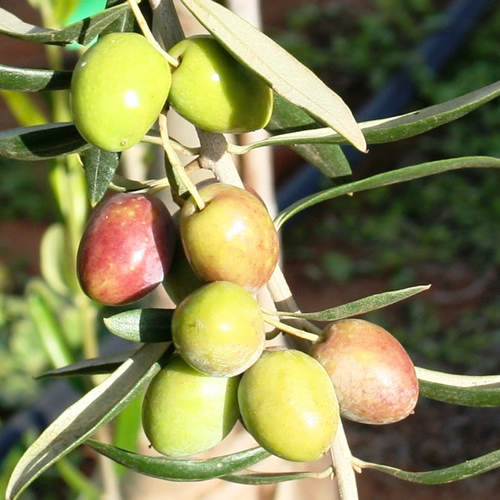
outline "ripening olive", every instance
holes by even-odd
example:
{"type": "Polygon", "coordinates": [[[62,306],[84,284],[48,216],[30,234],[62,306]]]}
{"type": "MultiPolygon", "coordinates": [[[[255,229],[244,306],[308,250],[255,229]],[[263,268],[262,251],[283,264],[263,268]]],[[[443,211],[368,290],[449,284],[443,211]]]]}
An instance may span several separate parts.
{"type": "Polygon", "coordinates": [[[386,424],[396,422],[405,418],[413,412],[418,399],[419,387],[413,363],[404,348],[391,334],[381,327],[367,321],[356,319],[346,319],[331,323],[322,334],[323,341],[312,346],[311,353],[326,369],[330,375],[336,391],[342,416],[351,420],[367,424],[386,424]]]}
{"type": "Polygon", "coordinates": [[[185,363],[182,358],[176,357],[167,364],[152,380],[147,390],[142,406],[142,422],[145,433],[155,450],[167,456],[177,457],[190,455],[204,451],[218,444],[233,428],[239,416],[237,400],[237,390],[239,378],[212,377],[198,372],[185,363]]]}
{"type": "Polygon", "coordinates": [[[141,35],[134,33],[113,33],[104,36],[81,56],[74,70],[71,83],[71,98],[73,115],[75,124],[82,136],[90,143],[104,150],[118,152],[129,148],[140,141],[153,124],[164,106],[171,84],[171,74],[169,65],[164,57],[141,35]]]}
{"type": "Polygon", "coordinates": [[[78,277],[82,288],[89,297],[98,302],[109,305],[120,305],[139,300],[161,283],[170,266],[175,245],[175,233],[173,221],[164,204],[154,196],[142,194],[116,194],[101,201],[91,215],[81,240],[77,258],[77,267],[78,277]]]}
{"type": "Polygon", "coordinates": [[[264,347],[265,339],[263,314],[258,304],[251,294],[237,285],[227,282],[215,282],[204,286],[191,294],[177,307],[172,320],[172,336],[175,347],[184,360],[194,368],[209,375],[227,377],[242,373],[258,359],[264,347]]]}
{"type": "Polygon", "coordinates": [[[191,196],[183,206],[180,216],[180,234],[187,258],[195,272],[204,281],[228,281],[239,285],[253,293],[268,282],[276,266],[279,255],[279,240],[271,218],[262,202],[246,190],[231,185],[215,183],[198,190],[207,206],[200,212],[191,196]]]}
{"type": "Polygon", "coordinates": [[[245,426],[259,444],[273,454],[285,459],[295,461],[311,461],[320,458],[329,448],[335,436],[338,424],[339,414],[338,406],[332,383],[324,368],[315,360],[308,355],[296,350],[270,350],[264,352],[259,360],[245,372],[241,380],[238,392],[240,410],[245,426]]]}
{"type": "Polygon", "coordinates": [[[176,44],[169,52],[173,57],[179,58],[180,64],[173,72],[169,102],[178,112],[195,125],[207,131],[224,133],[228,132],[241,133],[266,127],[272,114],[273,96],[271,88],[258,76],[238,61],[216,40],[212,36],[201,35],[191,37],[176,44]]]}

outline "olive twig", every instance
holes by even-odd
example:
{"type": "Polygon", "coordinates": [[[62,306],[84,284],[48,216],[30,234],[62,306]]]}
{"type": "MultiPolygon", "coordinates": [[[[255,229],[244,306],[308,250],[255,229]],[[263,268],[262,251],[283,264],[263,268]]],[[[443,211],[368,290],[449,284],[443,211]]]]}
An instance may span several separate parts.
{"type": "Polygon", "coordinates": [[[251,150],[251,146],[254,144],[248,144],[242,145],[229,143],[227,149],[228,152],[235,155],[243,155],[247,153],[251,150]]]}
{"type": "Polygon", "coordinates": [[[168,62],[171,66],[176,67],[180,64],[177,58],[173,57],[164,50],[157,41],[154,37],[143,15],[138,6],[137,0],[128,0],[130,7],[143,34],[148,41],[168,62]]]}
{"type": "Polygon", "coordinates": [[[339,418],[337,432],[334,441],[330,449],[331,456],[339,490],[340,498],[344,500],[358,500],[358,493],[356,483],[356,477],[355,473],[357,472],[356,464],[353,459],[343,426],[342,419],[339,418]]]}
{"type": "Polygon", "coordinates": [[[125,178],[117,174],[113,175],[113,181],[110,183],[109,188],[117,192],[145,192],[154,193],[167,188],[170,186],[168,178],[154,179],[155,180],[143,181],[133,180],[125,178]]]}
{"type": "Polygon", "coordinates": [[[319,338],[319,336],[313,333],[307,332],[303,330],[296,328],[273,319],[267,315],[264,315],[264,320],[268,323],[282,331],[302,339],[310,341],[315,343],[319,338]]]}
{"type": "Polygon", "coordinates": [[[159,119],[160,133],[164,150],[171,165],[176,175],[181,181],[194,199],[197,207],[201,212],[205,207],[205,203],[199,194],[197,189],[190,179],[185,170],[172,146],[168,135],[167,120],[166,115],[160,114],[159,119]]]}
{"type": "Polygon", "coordinates": [[[366,462],[365,462],[361,460],[356,457],[352,456],[351,459],[351,464],[355,472],[361,474],[364,467],[366,467],[366,462]]]}
{"type": "Polygon", "coordinates": [[[181,143],[177,140],[170,137],[170,141],[174,149],[175,150],[179,153],[189,156],[195,156],[199,155],[200,151],[200,147],[192,147],[185,145],[181,143]]]}
{"type": "MultiPolygon", "coordinates": [[[[170,142],[174,150],[178,153],[183,154],[187,156],[195,156],[199,155],[200,151],[200,147],[191,147],[183,144],[176,139],[170,138],[170,142]]],[[[162,139],[157,136],[148,134],[143,137],[142,142],[158,145],[163,145],[162,139]]]]}

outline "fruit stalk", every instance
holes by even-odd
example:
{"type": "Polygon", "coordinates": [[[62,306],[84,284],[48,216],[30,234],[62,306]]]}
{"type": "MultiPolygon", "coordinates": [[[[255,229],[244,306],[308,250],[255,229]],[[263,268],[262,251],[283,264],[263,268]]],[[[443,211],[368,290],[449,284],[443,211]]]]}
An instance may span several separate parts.
{"type": "Polygon", "coordinates": [[[175,58],[171,56],[162,48],[153,35],[143,15],[138,6],[138,2],[135,0],[128,0],[129,5],[143,34],[148,41],[168,62],[171,66],[176,67],[179,65],[179,61],[175,58]]]}
{"type": "Polygon", "coordinates": [[[310,333],[305,331],[286,324],[276,320],[265,314],[264,318],[267,323],[282,331],[295,337],[309,341],[315,343],[319,338],[319,336],[313,333],[310,333]]]}
{"type": "Polygon", "coordinates": [[[160,114],[159,119],[159,124],[163,147],[173,170],[178,177],[183,183],[195,201],[197,207],[201,212],[205,207],[205,203],[199,194],[197,189],[188,176],[169,140],[167,124],[167,118],[165,114],[160,114]]]}

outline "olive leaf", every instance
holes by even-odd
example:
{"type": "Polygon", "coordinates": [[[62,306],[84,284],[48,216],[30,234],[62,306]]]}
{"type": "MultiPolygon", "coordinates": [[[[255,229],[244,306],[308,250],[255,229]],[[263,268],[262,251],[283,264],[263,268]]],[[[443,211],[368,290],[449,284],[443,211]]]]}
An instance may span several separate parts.
{"type": "Polygon", "coordinates": [[[67,89],[70,87],[72,71],[58,71],[42,69],[21,68],[0,64],[0,90],[6,90],[28,92],[32,92],[67,89]]]}
{"type": "MultiPolygon", "coordinates": [[[[113,430],[113,435],[112,444],[117,447],[136,451],[139,445],[140,438],[140,434],[142,430],[142,407],[143,397],[140,395],[130,403],[130,405],[119,414],[114,421],[113,430]]],[[[128,470],[119,464],[115,463],[115,469],[120,477],[128,470]]]]}
{"type": "Polygon", "coordinates": [[[271,85],[274,91],[343,136],[356,147],[362,151],[366,151],[366,141],[349,108],[339,96],[325,85],[317,76],[271,39],[258,30],[251,24],[221,5],[211,0],[181,0],[186,7],[215,38],[234,56],[271,85]]]}
{"type": "Polygon", "coordinates": [[[185,482],[202,481],[226,475],[249,467],[269,457],[270,453],[259,447],[215,458],[207,459],[192,460],[145,456],[93,440],[87,440],[86,444],[103,455],[132,470],[148,476],[171,481],[181,481],[185,482]]]}
{"type": "Polygon", "coordinates": [[[306,313],[302,312],[284,312],[278,311],[272,314],[287,317],[297,317],[310,320],[325,321],[334,321],[363,314],[386,307],[398,302],[406,299],[429,289],[430,285],[417,286],[404,289],[377,294],[364,298],[336,307],[317,312],[306,313]]]}
{"type": "Polygon", "coordinates": [[[285,222],[298,213],[308,208],[324,201],[336,198],[340,196],[408,181],[454,170],[466,168],[500,168],[500,159],[491,157],[475,156],[429,162],[403,168],[375,175],[362,180],[344,184],[340,186],[324,190],[302,199],[291,205],[284,210],[276,217],[274,223],[278,230],[285,222]]]}
{"type": "Polygon", "coordinates": [[[115,416],[144,389],[149,382],[160,369],[159,360],[165,352],[168,346],[164,344],[147,344],[140,349],[103,382],[88,393],[62,413],[38,438],[28,449],[18,463],[11,476],[6,492],[6,500],[14,500],[41,474],[49,467],[80,444],[102,425],[110,420],[115,416]]]}
{"type": "MultiPolygon", "coordinates": [[[[346,176],[352,173],[350,166],[340,146],[332,144],[303,144],[297,145],[293,143],[286,144],[305,160],[319,169],[323,175],[332,178],[346,176]]],[[[270,122],[266,128],[271,134],[287,131],[320,127],[319,123],[312,119],[309,115],[293,104],[275,93],[273,111],[270,122]]]]}
{"type": "Polygon", "coordinates": [[[420,389],[420,394],[427,398],[451,404],[476,407],[496,407],[500,406],[500,375],[492,376],[467,376],[444,373],[416,367],[417,375],[419,379],[420,389]]]}
{"type": "Polygon", "coordinates": [[[68,295],[68,275],[69,271],[66,265],[68,259],[66,243],[67,243],[65,228],[62,223],[54,223],[47,228],[43,236],[40,247],[40,262],[41,274],[50,287],[62,296],[68,295]]]}
{"type": "Polygon", "coordinates": [[[119,165],[120,153],[105,151],[96,147],[92,147],[83,152],[81,157],[85,170],[87,182],[89,199],[91,206],[94,207],[104,196],[108,188],[119,165]]]}
{"type": "Polygon", "coordinates": [[[4,101],[5,101],[10,112],[19,124],[25,127],[46,124],[48,121],[46,114],[42,107],[35,101],[31,95],[15,91],[1,90],[0,94],[4,101]]]}
{"type": "Polygon", "coordinates": [[[302,472],[274,473],[264,473],[260,472],[244,471],[240,474],[232,474],[224,476],[220,478],[226,481],[240,484],[251,485],[259,485],[272,484],[302,479],[322,479],[332,476],[332,469],[328,469],[322,472],[314,472],[306,471],[302,472]]]}
{"type": "MultiPolygon", "coordinates": [[[[101,32],[100,36],[103,36],[109,33],[124,32],[140,32],[139,28],[132,10],[129,10],[124,13],[124,15],[115,20],[111,23],[101,32]]],[[[111,2],[108,1],[105,8],[109,8],[117,2],[111,2]]]]}
{"type": "Polygon", "coordinates": [[[44,296],[43,291],[37,287],[32,283],[27,292],[27,304],[29,313],[33,319],[33,323],[37,331],[42,344],[53,366],[60,367],[72,362],[72,354],[64,335],[62,326],[56,313],[44,296]]]}
{"type": "Polygon", "coordinates": [[[11,159],[20,160],[36,161],[49,159],[59,156],[83,151],[91,146],[82,138],[73,123],[69,122],[62,122],[21,128],[17,128],[0,132],[0,155],[11,159]]]}
{"type": "MultiPolygon", "coordinates": [[[[398,141],[421,134],[451,122],[460,118],[490,101],[500,96],[500,81],[446,102],[401,115],[359,123],[360,127],[363,132],[368,144],[378,144],[398,141]]],[[[313,120],[305,121],[298,127],[291,130],[286,127],[278,128],[272,117],[270,131],[274,134],[284,132],[251,144],[231,148],[239,154],[244,154],[253,149],[266,146],[313,144],[345,144],[349,143],[341,135],[333,133],[329,128],[318,128],[318,124],[313,120]]],[[[296,116],[291,103],[284,104],[278,100],[278,115],[285,125],[287,116],[296,116]]]]}
{"type": "Polygon", "coordinates": [[[0,8],[0,33],[14,38],[33,42],[49,44],[63,45],[75,42],[85,45],[89,43],[114,21],[127,13],[130,8],[126,2],[76,22],[59,30],[43,28],[26,23],[5,9],[0,8]]]}
{"type": "Polygon", "coordinates": [[[104,319],[104,323],[110,332],[129,341],[140,342],[169,342],[171,339],[171,323],[174,309],[135,309],[113,315],[104,319]]]}
{"type": "Polygon", "coordinates": [[[82,376],[86,376],[111,373],[116,370],[119,366],[134,355],[138,350],[130,350],[115,354],[102,356],[96,358],[84,359],[62,367],[48,371],[34,378],[36,379],[82,376]]]}
{"type": "Polygon", "coordinates": [[[354,457],[354,463],[363,469],[371,469],[411,482],[430,485],[444,484],[469,478],[489,471],[500,467],[500,450],[495,451],[474,459],[469,460],[460,464],[434,471],[416,472],[405,471],[397,468],[384,465],[366,462],[354,457]]]}

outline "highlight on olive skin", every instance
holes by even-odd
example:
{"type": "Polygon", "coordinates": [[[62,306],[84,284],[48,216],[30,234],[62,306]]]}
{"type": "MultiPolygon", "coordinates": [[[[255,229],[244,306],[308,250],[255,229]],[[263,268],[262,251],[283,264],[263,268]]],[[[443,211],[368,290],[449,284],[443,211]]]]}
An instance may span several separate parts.
{"type": "Polygon", "coordinates": [[[175,246],[175,233],[173,221],[165,205],[155,196],[143,194],[117,194],[102,200],[96,207],[90,217],[80,243],[77,258],[77,272],[82,289],[92,299],[100,303],[113,306],[126,304],[141,299],[162,282],[171,264],[175,246]]]}
{"type": "Polygon", "coordinates": [[[171,70],[167,61],[143,36],[136,33],[113,33],[104,36],[81,56],[74,70],[71,83],[71,99],[73,118],[78,131],[91,144],[107,151],[119,152],[127,149],[138,143],[150,129],[160,113],[166,101],[171,86],[171,70]]]}
{"type": "Polygon", "coordinates": [[[358,319],[346,319],[331,323],[323,332],[322,341],[314,345],[310,354],[322,364],[330,375],[337,394],[341,415],[351,420],[367,424],[387,424],[399,421],[413,413],[419,394],[419,386],[413,363],[404,348],[391,334],[381,327],[370,322],[358,319]]]}
{"type": "Polygon", "coordinates": [[[170,55],[179,59],[180,64],[173,72],[169,102],[178,112],[196,126],[210,132],[227,133],[242,133],[263,128],[269,123],[273,107],[273,94],[271,88],[258,76],[237,60],[216,40],[210,36],[201,35],[184,39],[168,51],[170,55]]]}

